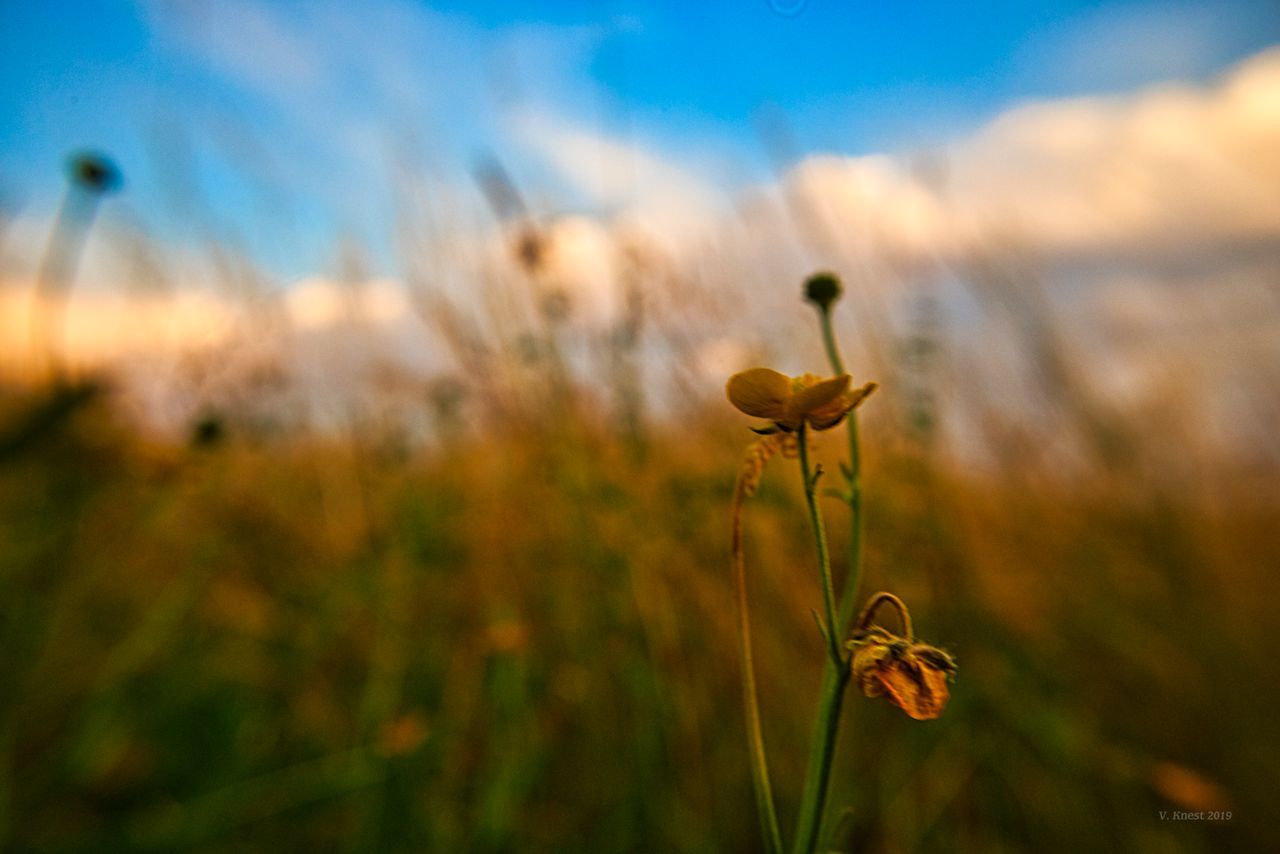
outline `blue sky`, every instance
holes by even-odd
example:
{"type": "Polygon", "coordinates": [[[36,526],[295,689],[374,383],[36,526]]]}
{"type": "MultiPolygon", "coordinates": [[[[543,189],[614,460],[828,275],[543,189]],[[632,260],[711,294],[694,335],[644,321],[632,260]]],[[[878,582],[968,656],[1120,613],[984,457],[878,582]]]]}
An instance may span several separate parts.
{"type": "Polygon", "coordinates": [[[56,203],[65,153],[85,146],[105,150],[120,160],[128,192],[113,203],[153,235],[179,242],[212,236],[239,246],[280,276],[296,276],[332,263],[334,236],[349,235],[373,251],[375,266],[392,264],[389,237],[402,166],[425,171],[449,192],[472,193],[470,170],[480,156],[497,156],[541,209],[604,210],[626,194],[582,192],[546,154],[565,129],[631,142],[660,162],[678,163],[728,195],[766,177],[775,166],[762,139],[785,129],[782,157],[903,151],[942,145],[1022,101],[1126,91],[1160,80],[1202,81],[1280,39],[1280,7],[1271,0],[1145,3],[1005,2],[982,4],[808,0],[797,15],[778,14],[766,0],[698,4],[641,2],[443,3],[384,0],[355,4],[253,0],[71,3],[0,0],[0,205],[38,217],[56,203]]]}

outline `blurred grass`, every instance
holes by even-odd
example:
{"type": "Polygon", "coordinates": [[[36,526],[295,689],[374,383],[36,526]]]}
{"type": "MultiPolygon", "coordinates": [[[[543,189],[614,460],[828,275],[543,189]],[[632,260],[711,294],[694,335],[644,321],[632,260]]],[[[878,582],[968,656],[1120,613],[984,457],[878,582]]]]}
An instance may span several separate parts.
{"type": "MultiPolygon", "coordinates": [[[[138,434],[115,410],[108,390],[80,387],[4,390],[0,416],[0,848],[27,851],[126,850],[747,851],[759,846],[742,730],[727,553],[729,494],[747,431],[723,409],[684,413],[677,428],[617,431],[583,416],[520,420],[416,450],[381,438],[263,437],[202,427],[189,447],[138,434]]],[[[1280,754],[1272,713],[1280,693],[1280,668],[1274,655],[1280,503],[1246,480],[1215,482],[1214,492],[1127,475],[1068,478],[1024,464],[964,470],[874,420],[867,436],[867,590],[890,588],[911,601],[920,633],[956,652],[961,668],[952,703],[938,723],[915,723],[881,701],[851,700],[837,764],[830,822],[842,843],[871,851],[1263,851],[1280,847],[1270,811],[1280,754]],[[1160,810],[1230,808],[1229,822],[1161,822],[1160,810]]],[[[747,511],[747,543],[765,728],[784,825],[794,816],[822,654],[808,611],[820,601],[793,461],[775,460],[747,511]]],[[[833,471],[840,443],[824,441],[818,455],[833,471]]]]}

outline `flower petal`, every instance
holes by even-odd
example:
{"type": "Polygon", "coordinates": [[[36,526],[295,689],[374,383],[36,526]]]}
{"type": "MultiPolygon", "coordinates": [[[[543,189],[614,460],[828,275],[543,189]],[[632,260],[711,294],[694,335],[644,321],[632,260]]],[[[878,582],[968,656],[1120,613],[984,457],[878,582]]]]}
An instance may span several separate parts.
{"type": "Polygon", "coordinates": [[[928,666],[913,666],[905,662],[894,662],[891,666],[878,669],[875,674],[889,699],[910,717],[916,720],[931,720],[939,717],[949,698],[946,673],[928,666]]]}
{"type": "Polygon", "coordinates": [[[765,368],[755,368],[733,375],[727,382],[726,393],[729,400],[736,408],[748,415],[775,420],[785,418],[787,405],[792,395],[790,379],[781,373],[765,368]]]}
{"type": "Polygon", "coordinates": [[[887,648],[884,644],[869,643],[860,645],[856,648],[852,657],[851,665],[853,678],[867,697],[875,697],[883,695],[883,691],[877,674],[882,662],[888,654],[887,648]]]}
{"type": "Polygon", "coordinates": [[[843,396],[837,400],[809,412],[807,417],[814,430],[826,430],[836,426],[841,422],[852,408],[845,402],[847,397],[843,396]]]}
{"type": "Polygon", "coordinates": [[[818,430],[826,430],[839,424],[850,411],[855,408],[879,386],[876,382],[870,382],[859,388],[847,391],[829,403],[809,411],[808,417],[813,427],[818,430]]]}
{"type": "Polygon", "coordinates": [[[877,382],[873,381],[869,381],[859,388],[850,390],[847,395],[850,409],[856,408],[879,387],[877,382]]]}
{"type": "Polygon", "coordinates": [[[840,376],[818,382],[796,392],[791,401],[791,410],[798,415],[804,415],[822,407],[839,398],[847,389],[851,379],[849,375],[845,374],[840,376]]]}

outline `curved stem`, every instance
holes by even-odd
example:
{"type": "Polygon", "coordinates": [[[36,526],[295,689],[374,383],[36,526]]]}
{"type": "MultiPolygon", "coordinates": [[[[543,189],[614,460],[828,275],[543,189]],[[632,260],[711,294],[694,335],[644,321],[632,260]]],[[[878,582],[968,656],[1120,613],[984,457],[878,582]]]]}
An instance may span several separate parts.
{"type": "Polygon", "coordinates": [[[883,603],[887,602],[894,606],[898,613],[902,624],[903,636],[914,642],[913,626],[909,611],[903,600],[890,592],[879,592],[870,599],[859,617],[854,627],[855,631],[867,628],[878,607],[883,603]]]}
{"type": "Polygon", "coordinates": [[[742,505],[745,489],[743,475],[739,474],[733,494],[732,509],[732,548],[741,659],[744,707],[746,716],[748,745],[756,800],[767,850],[772,854],[779,854],[784,851],[770,783],[762,732],[754,665],[746,584],[742,523],[742,505]]]}

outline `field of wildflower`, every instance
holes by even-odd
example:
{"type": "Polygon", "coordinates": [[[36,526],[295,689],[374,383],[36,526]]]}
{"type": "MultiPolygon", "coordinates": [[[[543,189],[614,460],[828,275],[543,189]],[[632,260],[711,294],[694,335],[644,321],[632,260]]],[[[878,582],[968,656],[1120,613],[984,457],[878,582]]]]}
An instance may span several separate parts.
{"type": "Polygon", "coordinates": [[[84,4],[0,1],[0,380],[0,853],[123,852],[1031,854],[1280,852],[1280,608],[1280,6],[1273,0],[920,4],[771,0],[726,4],[477,0],[121,0],[84,4]]]}
{"type": "Polygon", "coordinates": [[[676,406],[646,405],[622,357],[576,377],[549,332],[542,361],[519,367],[523,397],[482,373],[457,393],[416,398],[434,438],[420,441],[374,411],[340,431],[265,426],[250,406],[267,391],[248,385],[174,434],[140,428],[113,376],[88,372],[4,386],[0,433],[0,849],[19,851],[127,850],[744,851],[776,848],[761,826],[748,723],[767,752],[774,818],[788,846],[803,814],[817,822],[797,850],[916,851],[1263,851],[1276,845],[1272,782],[1280,771],[1280,738],[1272,722],[1280,675],[1273,649],[1280,582],[1280,502],[1257,471],[1233,466],[1192,443],[1150,441],[1159,424],[1100,418],[1080,404],[1058,408],[1058,425],[1081,438],[1069,467],[995,423],[987,461],[963,466],[935,438],[944,408],[927,409],[903,375],[877,375],[849,359],[851,380],[826,362],[818,319],[855,313],[848,297],[817,306],[789,281],[797,313],[814,331],[794,347],[812,360],[808,379],[755,370],[729,381],[728,393],[676,406]],[[830,756],[825,804],[804,803],[820,684],[835,661],[851,682],[830,756]],[[835,590],[849,582],[847,556],[860,550],[859,607],[881,590],[880,611],[854,623],[826,597],[807,501],[824,517],[835,590]],[[751,619],[755,717],[745,715],[732,544],[742,545],[751,619]],[[901,663],[914,633],[894,612],[905,601],[925,646],[911,672],[901,663]],[[850,436],[860,443],[860,472],[849,472],[850,436]]]}

